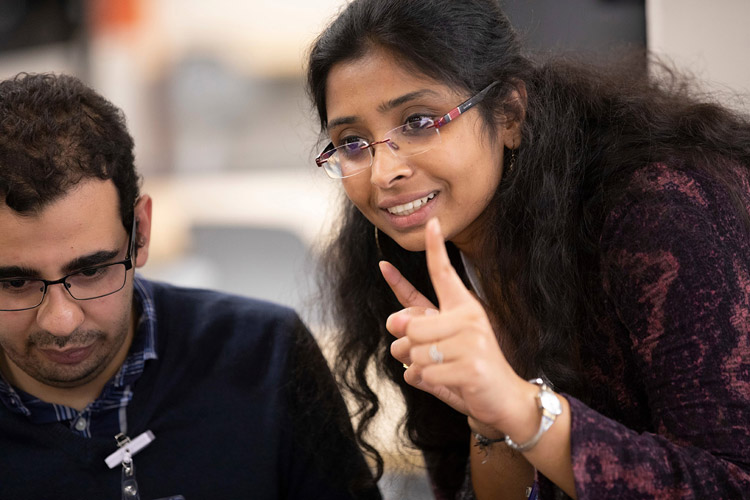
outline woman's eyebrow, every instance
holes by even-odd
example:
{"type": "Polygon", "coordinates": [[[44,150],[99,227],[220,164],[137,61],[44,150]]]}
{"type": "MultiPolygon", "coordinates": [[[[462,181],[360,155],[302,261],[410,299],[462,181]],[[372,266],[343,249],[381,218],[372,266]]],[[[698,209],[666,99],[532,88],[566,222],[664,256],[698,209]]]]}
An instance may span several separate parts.
{"type": "MultiPolygon", "coordinates": [[[[377,110],[382,114],[408,102],[425,96],[435,97],[441,95],[434,91],[429,89],[423,89],[408,93],[385,102],[378,106],[377,110]]],[[[327,128],[330,129],[343,125],[348,125],[357,122],[357,116],[345,116],[343,117],[336,118],[328,122],[327,128]]]]}
{"type": "Polygon", "coordinates": [[[329,130],[338,126],[343,125],[348,125],[354,123],[356,123],[357,119],[355,116],[348,116],[344,117],[337,118],[328,122],[327,127],[329,130]]]}
{"type": "Polygon", "coordinates": [[[422,89],[417,91],[411,92],[388,101],[378,106],[378,111],[382,113],[390,110],[413,100],[426,96],[434,97],[440,95],[436,92],[429,89],[422,89]]]}

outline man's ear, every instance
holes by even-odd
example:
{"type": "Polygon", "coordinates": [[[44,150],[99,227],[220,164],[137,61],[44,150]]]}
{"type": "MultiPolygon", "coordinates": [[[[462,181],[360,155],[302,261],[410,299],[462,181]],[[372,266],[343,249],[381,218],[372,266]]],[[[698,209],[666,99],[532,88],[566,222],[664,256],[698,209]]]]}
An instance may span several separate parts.
{"type": "Polygon", "coordinates": [[[142,195],[138,200],[135,206],[134,212],[137,223],[136,226],[136,246],[137,250],[136,254],[135,267],[142,267],[146,262],[148,258],[148,253],[150,241],[152,210],[152,200],[149,195],[142,195]]]}

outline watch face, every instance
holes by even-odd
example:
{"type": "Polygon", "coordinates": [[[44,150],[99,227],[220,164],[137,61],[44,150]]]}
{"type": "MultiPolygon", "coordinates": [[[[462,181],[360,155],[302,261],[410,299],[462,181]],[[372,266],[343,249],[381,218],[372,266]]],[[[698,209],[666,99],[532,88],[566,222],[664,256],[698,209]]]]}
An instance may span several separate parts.
{"type": "Polygon", "coordinates": [[[561,403],[559,399],[553,392],[547,391],[542,391],[540,395],[541,403],[542,407],[554,415],[560,415],[562,412],[562,408],[561,403]]]}

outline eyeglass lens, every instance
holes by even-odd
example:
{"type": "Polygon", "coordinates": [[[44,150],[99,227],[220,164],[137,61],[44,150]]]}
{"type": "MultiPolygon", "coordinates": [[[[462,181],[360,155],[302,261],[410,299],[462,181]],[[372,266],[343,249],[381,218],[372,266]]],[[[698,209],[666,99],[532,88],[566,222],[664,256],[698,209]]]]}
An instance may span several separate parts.
{"type": "Polygon", "coordinates": [[[322,155],[322,158],[327,160],[325,164],[326,171],[333,177],[347,177],[371,166],[373,157],[373,147],[378,144],[384,143],[392,153],[399,157],[406,157],[426,152],[440,142],[440,135],[438,130],[434,125],[434,120],[427,118],[422,118],[395,128],[386,133],[383,140],[370,144],[362,140],[351,142],[330,150],[322,155]]]}

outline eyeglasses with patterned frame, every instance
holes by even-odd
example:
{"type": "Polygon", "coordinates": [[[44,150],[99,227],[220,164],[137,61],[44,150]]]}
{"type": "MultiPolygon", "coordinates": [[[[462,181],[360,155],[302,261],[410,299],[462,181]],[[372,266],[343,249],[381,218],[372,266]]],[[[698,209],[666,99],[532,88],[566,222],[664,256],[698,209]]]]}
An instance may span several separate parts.
{"type": "Polygon", "coordinates": [[[375,145],[386,144],[391,152],[398,157],[407,157],[423,153],[435,147],[441,140],[439,129],[452,121],[483,100],[491,89],[500,82],[495,81],[436,120],[424,117],[397,127],[387,132],[382,140],[369,143],[364,140],[358,140],[335,147],[332,141],[316,158],[315,162],[318,167],[323,167],[328,176],[334,179],[346,178],[360,173],[372,166],[375,145]]]}

